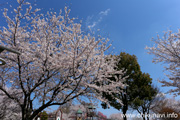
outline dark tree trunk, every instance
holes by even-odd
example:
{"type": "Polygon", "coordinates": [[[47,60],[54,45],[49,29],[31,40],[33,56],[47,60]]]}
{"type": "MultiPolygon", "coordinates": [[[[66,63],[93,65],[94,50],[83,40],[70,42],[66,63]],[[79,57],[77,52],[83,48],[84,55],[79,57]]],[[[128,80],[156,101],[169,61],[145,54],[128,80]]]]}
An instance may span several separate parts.
{"type": "Polygon", "coordinates": [[[143,116],[143,120],[146,120],[144,114],[143,116]]]}
{"type": "Polygon", "coordinates": [[[128,96],[124,95],[125,100],[124,98],[123,103],[124,104],[122,109],[123,115],[123,120],[127,120],[126,111],[127,113],[128,107],[127,97],[128,96]]]}
{"type": "Polygon", "coordinates": [[[144,118],[146,118],[145,113],[146,113],[143,108],[143,116],[142,114],[143,120],[147,120],[144,118]]]}
{"type": "Polygon", "coordinates": [[[147,120],[149,120],[149,108],[148,106],[147,113],[147,120]]]}
{"type": "Polygon", "coordinates": [[[123,120],[127,120],[126,114],[127,110],[127,107],[125,106],[123,106],[123,120]]]}

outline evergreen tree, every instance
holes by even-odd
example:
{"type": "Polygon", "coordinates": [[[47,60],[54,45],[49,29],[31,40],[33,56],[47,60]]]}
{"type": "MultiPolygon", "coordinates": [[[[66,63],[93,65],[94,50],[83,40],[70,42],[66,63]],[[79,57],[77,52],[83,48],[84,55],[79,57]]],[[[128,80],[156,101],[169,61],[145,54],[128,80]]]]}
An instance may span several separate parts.
{"type": "MultiPolygon", "coordinates": [[[[141,72],[140,66],[137,61],[137,59],[135,55],[131,55],[127,53],[123,52],[119,54],[121,55],[114,56],[112,57],[116,57],[117,63],[117,70],[121,70],[123,69],[125,73],[123,77],[124,77],[128,76],[123,83],[123,84],[127,84],[126,85],[123,89],[119,87],[119,93],[110,94],[106,93],[103,94],[103,97],[108,98],[109,102],[110,105],[115,108],[119,110],[122,110],[123,114],[124,120],[127,120],[126,113],[129,107],[133,108],[134,109],[139,110],[139,112],[144,114],[146,113],[148,114],[149,112],[150,106],[150,101],[155,97],[157,93],[157,89],[152,87],[152,79],[151,79],[149,74],[141,72]],[[122,104],[116,100],[116,98],[121,99],[122,103],[122,104]]],[[[110,80],[115,81],[115,77],[119,78],[119,74],[115,74],[114,76],[109,78],[110,80]]],[[[103,103],[102,102],[102,107],[105,108],[107,108],[107,104],[103,103]]]]}
{"type": "Polygon", "coordinates": [[[41,114],[41,120],[48,120],[48,113],[47,115],[46,111],[43,111],[41,114]]]}
{"type": "Polygon", "coordinates": [[[149,120],[149,117],[148,117],[152,103],[156,96],[158,92],[158,89],[157,88],[152,86],[152,79],[148,73],[141,73],[137,76],[139,76],[138,79],[135,79],[132,91],[132,95],[134,96],[134,99],[131,104],[131,107],[139,112],[142,116],[143,120],[145,120],[147,117],[147,120],[149,120]]]}
{"type": "MultiPolygon", "coordinates": [[[[123,78],[124,77],[128,76],[124,82],[124,84],[126,84],[128,85],[123,88],[125,89],[119,88],[120,92],[117,94],[115,93],[111,95],[107,93],[104,93],[103,96],[109,100],[109,104],[115,108],[119,110],[121,109],[124,115],[125,115],[127,111],[129,106],[133,101],[135,96],[132,93],[133,88],[134,90],[134,84],[138,84],[139,83],[135,83],[135,81],[140,73],[140,66],[137,61],[137,59],[135,55],[131,55],[127,53],[123,52],[119,54],[121,55],[115,56],[118,59],[117,68],[115,69],[120,70],[124,69],[125,74],[124,74],[123,78]],[[121,99],[122,103],[122,104],[115,99],[117,98],[121,99]]],[[[113,81],[115,81],[115,77],[119,77],[119,74],[115,74],[114,77],[108,78],[111,79],[113,81]]],[[[102,102],[102,107],[105,108],[107,108],[107,104],[103,103],[102,102]]],[[[124,116],[123,120],[127,120],[126,116],[124,116]]]]}

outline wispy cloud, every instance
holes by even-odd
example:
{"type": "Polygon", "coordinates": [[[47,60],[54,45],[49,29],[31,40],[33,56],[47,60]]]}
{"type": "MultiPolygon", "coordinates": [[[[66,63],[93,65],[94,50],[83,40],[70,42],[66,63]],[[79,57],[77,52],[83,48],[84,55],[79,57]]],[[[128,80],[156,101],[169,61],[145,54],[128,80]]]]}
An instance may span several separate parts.
{"type": "Polygon", "coordinates": [[[108,10],[102,11],[98,14],[103,15],[107,16],[110,10],[111,9],[106,9],[108,10]]]}
{"type": "Polygon", "coordinates": [[[94,16],[95,15],[89,16],[88,15],[86,22],[86,26],[91,29],[95,27],[102,21],[104,17],[108,15],[110,11],[110,9],[108,9],[104,11],[100,11],[98,15],[94,16]]]}

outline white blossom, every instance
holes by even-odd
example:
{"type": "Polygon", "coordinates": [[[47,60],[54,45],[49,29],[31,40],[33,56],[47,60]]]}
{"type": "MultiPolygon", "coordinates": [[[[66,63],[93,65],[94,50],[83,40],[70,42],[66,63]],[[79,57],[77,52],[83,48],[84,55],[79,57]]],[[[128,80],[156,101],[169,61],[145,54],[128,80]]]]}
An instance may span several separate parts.
{"type": "Polygon", "coordinates": [[[92,36],[88,34],[83,34],[80,23],[74,23],[73,19],[69,19],[69,11],[66,7],[64,16],[60,13],[59,15],[49,12],[45,15],[36,15],[37,8],[34,12],[31,5],[25,7],[26,11],[22,13],[24,0],[17,0],[19,4],[16,15],[14,20],[8,16],[6,9],[4,15],[7,21],[7,26],[0,30],[0,44],[21,52],[21,56],[11,53],[5,51],[1,53],[1,57],[8,63],[0,68],[0,90],[8,97],[21,107],[22,113],[22,118],[28,118],[33,119],[36,115],[47,107],[54,105],[62,105],[70,101],[77,100],[84,101],[96,99],[100,99],[102,101],[107,102],[107,100],[102,97],[102,93],[108,91],[109,94],[119,92],[117,88],[123,86],[122,81],[126,78],[122,78],[124,73],[121,71],[117,71],[114,69],[116,61],[112,58],[107,61],[108,56],[104,54],[105,51],[108,47],[107,42],[109,41],[103,38],[96,39],[92,36]],[[17,89],[21,91],[21,97],[9,93],[3,86],[8,86],[12,89],[17,89]],[[120,76],[115,82],[110,81],[107,77],[119,72],[120,76]],[[102,83],[100,86],[96,83],[102,83]],[[107,83],[108,81],[109,85],[103,83],[107,83]]]}
{"type": "MultiPolygon", "coordinates": [[[[10,99],[4,94],[2,94],[4,93],[0,91],[0,109],[1,107],[0,112],[0,119],[3,120],[16,120],[21,119],[21,111],[20,107],[17,103],[10,99]]],[[[18,96],[18,92],[16,90],[5,88],[10,94],[14,94],[18,96]]]]}
{"type": "Polygon", "coordinates": [[[169,79],[170,80],[163,80],[159,81],[164,84],[162,85],[165,86],[173,87],[169,92],[169,93],[173,93],[175,95],[179,95],[180,93],[180,57],[180,30],[178,33],[174,33],[173,35],[172,31],[167,32],[169,33],[165,33],[163,38],[161,38],[158,36],[157,35],[157,39],[152,39],[152,41],[156,44],[152,47],[146,47],[146,48],[148,51],[148,53],[154,55],[153,62],[156,63],[163,63],[164,65],[165,70],[168,72],[166,75],[169,79]]]}

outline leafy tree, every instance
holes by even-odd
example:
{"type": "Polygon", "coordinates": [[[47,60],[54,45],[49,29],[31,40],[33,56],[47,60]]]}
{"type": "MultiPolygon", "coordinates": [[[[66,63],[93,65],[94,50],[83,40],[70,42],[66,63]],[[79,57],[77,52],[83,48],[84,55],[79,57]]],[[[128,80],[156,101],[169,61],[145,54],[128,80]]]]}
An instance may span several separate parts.
{"type": "Polygon", "coordinates": [[[21,52],[21,55],[16,55],[5,51],[1,53],[1,57],[7,61],[7,64],[0,68],[0,90],[3,96],[7,97],[17,104],[21,111],[22,120],[31,120],[37,116],[41,112],[48,107],[55,105],[63,105],[70,101],[77,100],[81,102],[88,99],[99,99],[102,101],[106,102],[106,98],[102,98],[102,94],[108,90],[109,94],[118,92],[117,87],[123,87],[122,83],[123,79],[116,79],[116,81],[111,81],[106,77],[119,72],[120,76],[124,75],[122,71],[114,70],[116,61],[112,59],[106,62],[107,55],[103,54],[108,48],[107,44],[108,40],[102,39],[96,39],[92,36],[83,34],[81,30],[81,24],[78,23],[74,23],[74,19],[69,18],[69,10],[65,7],[65,14],[59,13],[49,12],[45,15],[35,13],[40,9],[33,9],[30,3],[23,0],[17,0],[18,4],[17,8],[15,8],[12,14],[5,8],[4,15],[8,25],[0,30],[0,44],[3,46],[7,46],[21,52]],[[109,82],[109,85],[104,85],[103,82],[109,82]],[[15,91],[8,91],[6,87],[13,90],[15,91]],[[103,83],[97,86],[96,82],[103,83]]]}
{"type": "Polygon", "coordinates": [[[43,111],[40,115],[40,117],[41,115],[40,120],[48,120],[48,113],[47,115],[46,111],[43,111]]]}
{"type": "MultiPolygon", "coordinates": [[[[124,88],[119,87],[119,93],[117,94],[115,93],[112,95],[105,93],[104,92],[103,97],[107,98],[109,101],[110,105],[119,110],[121,109],[124,115],[126,114],[127,111],[129,106],[133,101],[136,96],[134,96],[134,93],[131,91],[135,89],[134,86],[136,84],[141,84],[139,83],[135,83],[138,82],[145,82],[143,81],[138,81],[136,79],[138,79],[138,75],[139,75],[141,71],[140,72],[140,67],[137,61],[137,59],[135,55],[131,55],[124,52],[123,52],[119,54],[121,55],[115,56],[118,62],[117,61],[117,65],[116,63],[117,69],[115,70],[119,70],[124,69],[125,74],[121,77],[125,77],[125,81],[123,83],[128,85],[129,86],[124,86],[124,88]],[[121,99],[122,103],[122,105],[119,101],[115,100],[118,99],[116,98],[121,99]],[[126,77],[127,76],[129,77],[126,77]]],[[[114,81],[116,77],[118,78],[120,74],[114,74],[114,77],[112,77],[108,78],[112,81],[114,81]]],[[[105,108],[107,108],[107,105],[104,103],[102,103],[102,107],[105,108]]],[[[126,117],[126,116],[124,116],[124,120],[128,119],[126,117]]],[[[138,95],[138,93],[136,93],[137,97],[138,95]]]]}
{"type": "Polygon", "coordinates": [[[132,103],[131,106],[132,108],[137,110],[142,116],[143,120],[145,120],[146,118],[147,117],[147,120],[149,120],[149,118],[150,117],[144,115],[148,114],[147,115],[150,113],[151,106],[153,102],[153,101],[158,93],[159,90],[156,88],[152,86],[152,79],[151,79],[149,74],[145,73],[137,75],[139,76],[137,80],[136,78],[133,87],[132,94],[134,94],[134,98],[135,98],[132,103]]]}
{"type": "Polygon", "coordinates": [[[154,39],[151,40],[155,43],[153,47],[146,47],[146,48],[148,51],[148,53],[154,55],[153,62],[156,63],[163,63],[164,65],[165,70],[168,71],[167,77],[169,78],[169,81],[163,80],[161,80],[161,83],[163,83],[163,86],[167,86],[172,88],[167,92],[172,93],[174,93],[174,95],[179,95],[180,93],[180,57],[180,46],[179,48],[180,42],[179,40],[180,36],[180,32],[174,33],[171,32],[173,31],[170,31],[166,33],[165,32],[164,37],[160,38],[158,34],[157,39],[152,38],[154,39]]]}
{"type": "MultiPolygon", "coordinates": [[[[140,67],[137,61],[137,59],[135,55],[130,55],[126,53],[122,52],[119,56],[116,56],[116,58],[121,58],[116,60],[118,60],[117,67],[119,70],[124,68],[124,69],[126,72],[125,76],[128,76],[124,82],[124,84],[126,84],[128,85],[123,88],[125,89],[120,88],[120,92],[117,94],[110,95],[106,93],[104,93],[104,97],[107,97],[110,103],[110,105],[119,110],[121,109],[124,115],[124,120],[126,120],[127,119],[125,115],[129,107],[136,109],[141,114],[149,113],[151,103],[154,98],[158,92],[156,88],[153,88],[152,83],[152,79],[151,79],[149,74],[147,73],[142,73],[140,69],[140,67]],[[122,105],[118,101],[114,98],[120,98],[122,101],[122,105]]],[[[102,105],[105,109],[107,107],[106,104],[102,103],[102,105]]],[[[108,79],[114,80],[114,77],[112,77],[108,79]]],[[[145,117],[142,116],[144,120],[145,120],[145,117]]],[[[118,77],[118,74],[114,75],[118,77]]]]}

